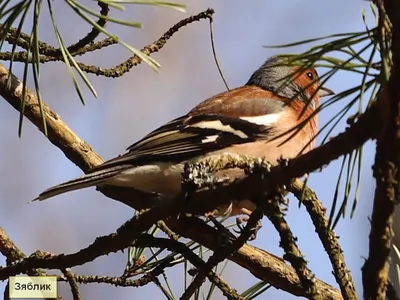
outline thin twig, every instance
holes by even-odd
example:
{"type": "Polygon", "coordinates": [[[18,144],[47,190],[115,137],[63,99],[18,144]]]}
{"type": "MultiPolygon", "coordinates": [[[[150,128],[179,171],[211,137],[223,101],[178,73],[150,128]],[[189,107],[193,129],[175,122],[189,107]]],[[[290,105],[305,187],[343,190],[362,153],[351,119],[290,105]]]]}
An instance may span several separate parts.
{"type": "Polygon", "coordinates": [[[157,223],[157,227],[161,229],[170,239],[177,240],[179,239],[179,236],[172,231],[166,224],[164,221],[158,221],[157,223]]]}
{"type": "MultiPolygon", "coordinates": [[[[68,51],[71,53],[73,53],[86,46],[93,42],[98,36],[99,36],[100,32],[97,27],[93,26],[90,32],[76,43],[67,47],[68,51]]],[[[100,12],[101,18],[100,16],[96,23],[99,27],[103,28],[106,26],[107,20],[103,17],[107,17],[109,12],[109,5],[101,1],[97,1],[97,3],[100,8],[100,12]]],[[[57,49],[54,53],[48,52],[42,54],[49,56],[62,56],[61,50],[57,49]]]]}
{"type": "MultiPolygon", "coordinates": [[[[12,45],[16,45],[26,50],[30,49],[29,48],[31,37],[30,35],[19,31],[18,28],[12,27],[10,27],[5,37],[5,41],[12,45]]],[[[38,41],[38,46],[40,55],[41,54],[43,54],[46,49],[51,49],[51,51],[55,51],[56,49],[47,43],[42,41],[38,41]]],[[[27,51],[22,51],[20,52],[15,52],[18,53],[27,53],[27,51]]],[[[4,24],[0,24],[0,29],[3,25],[4,24]]],[[[5,53],[7,52],[0,52],[0,54],[5,53]]],[[[10,55],[10,58],[5,60],[7,60],[12,59],[10,55]]],[[[11,52],[9,52],[10,54],[11,55],[11,52]]]]}
{"type": "MultiPolygon", "coordinates": [[[[199,270],[205,269],[206,263],[202,260],[195,254],[184,244],[180,242],[174,240],[162,238],[157,238],[148,234],[144,234],[137,240],[137,244],[146,247],[157,247],[166,248],[172,251],[178,252],[184,257],[199,270]]],[[[208,270],[206,277],[219,288],[222,292],[228,299],[235,300],[243,299],[237,292],[236,290],[231,288],[223,279],[214,272],[212,270],[208,270]]]]}
{"type": "Polygon", "coordinates": [[[214,60],[221,78],[227,90],[230,90],[224,75],[223,74],[222,69],[220,66],[219,61],[217,57],[215,46],[213,30],[213,25],[212,27],[213,22],[211,17],[210,19],[209,25],[210,33],[211,46],[214,60]]]}
{"type": "MultiPolygon", "coordinates": [[[[169,39],[182,28],[194,22],[199,21],[203,19],[207,19],[212,20],[212,15],[214,14],[214,10],[210,8],[206,10],[197,14],[184,19],[180,21],[173,26],[166,32],[157,40],[151,44],[140,50],[146,55],[158,52],[162,48],[163,48],[169,39]]],[[[121,76],[127,72],[133,67],[141,63],[142,61],[138,56],[134,55],[124,62],[110,69],[106,69],[100,68],[96,66],[88,66],[85,70],[86,72],[113,78],[121,76]]]]}
{"type": "Polygon", "coordinates": [[[201,285],[209,272],[219,263],[224,260],[243,246],[254,232],[253,228],[254,229],[263,216],[262,210],[258,206],[255,211],[251,214],[250,218],[242,232],[240,236],[233,241],[227,241],[227,245],[220,247],[217,252],[216,250],[202,268],[198,269],[198,272],[194,279],[188,287],[183,294],[180,299],[183,300],[189,300],[195,292],[201,285]]]}
{"type": "MultiPolygon", "coordinates": [[[[76,43],[71,45],[66,48],[71,54],[72,56],[79,55],[78,53],[82,54],[82,50],[89,46],[99,36],[100,32],[96,27],[92,27],[91,31],[76,43]]],[[[20,31],[16,28],[10,27],[5,38],[8,43],[17,45],[26,50],[30,50],[30,44],[31,37],[30,35],[20,31]]],[[[56,48],[43,41],[38,41],[38,49],[41,56],[40,60],[43,62],[49,61],[62,60],[63,56],[60,48],[56,48]]],[[[100,7],[100,15],[107,17],[109,12],[109,8],[108,5],[100,1],[96,1],[100,7]]],[[[26,61],[27,51],[23,51],[15,53],[17,58],[15,61],[26,61]]],[[[96,23],[101,27],[104,28],[106,24],[107,20],[100,16],[96,23]]],[[[6,53],[12,54],[9,52],[0,52],[3,58],[2,60],[10,60],[11,56],[7,59],[3,59],[7,56],[3,55],[6,53]]],[[[117,42],[115,38],[113,40],[117,42]]]]}
{"type": "MultiPolygon", "coordinates": [[[[91,52],[105,48],[112,45],[118,44],[118,40],[114,37],[110,37],[103,40],[96,42],[91,43],[71,53],[72,56],[80,56],[85,54],[91,52]]],[[[28,51],[18,51],[13,53],[9,51],[0,52],[0,60],[7,61],[11,60],[21,62],[27,62],[31,63],[34,62],[32,57],[28,56],[28,51]]],[[[63,60],[63,56],[57,56],[39,55],[39,63],[44,63],[63,60]]],[[[52,50],[51,46],[44,42],[38,40],[39,46],[39,52],[44,47],[52,50]]],[[[15,40],[12,44],[25,45],[26,41],[20,38],[15,40]]],[[[55,52],[58,49],[53,48],[55,52]]],[[[15,27],[11,29],[16,30],[15,27]]]]}
{"type": "Polygon", "coordinates": [[[74,275],[69,268],[67,268],[61,270],[64,275],[70,286],[72,295],[74,300],[81,300],[78,284],[74,275]]]}
{"type": "Polygon", "coordinates": [[[354,283],[351,274],[346,265],[344,255],[337,238],[334,233],[329,227],[329,222],[325,214],[326,210],[323,206],[321,202],[317,197],[314,192],[303,184],[300,179],[295,179],[289,187],[289,191],[291,191],[306,208],[312,220],[319,237],[330,259],[333,269],[333,273],[342,293],[344,299],[351,300],[357,299],[354,283]]]}
{"type": "Polygon", "coordinates": [[[282,210],[280,206],[280,202],[285,201],[281,195],[277,193],[275,199],[268,199],[264,212],[279,233],[280,237],[280,245],[285,251],[284,259],[289,261],[296,271],[296,272],[309,299],[325,299],[324,297],[318,289],[315,282],[315,275],[308,269],[306,260],[296,244],[296,239],[284,217],[282,210]]]}
{"type": "MultiPolygon", "coordinates": [[[[83,284],[97,283],[110,284],[115,286],[126,287],[140,287],[148,284],[153,281],[153,277],[147,274],[142,277],[134,280],[121,277],[100,276],[96,275],[87,276],[81,275],[74,275],[76,282],[83,284]]],[[[58,277],[58,281],[68,281],[64,276],[62,277],[58,277]]]]}
{"type": "MultiPolygon", "coordinates": [[[[144,47],[141,52],[147,55],[157,52],[162,49],[170,38],[183,27],[194,22],[206,19],[212,20],[212,16],[214,13],[214,9],[208,9],[200,13],[189,17],[180,21],[173,26],[157,40],[151,44],[144,47]]],[[[119,77],[130,71],[132,67],[139,65],[143,61],[136,54],[118,65],[111,68],[106,68],[77,62],[77,64],[83,72],[114,78],[119,77]]],[[[89,51],[95,50],[114,44],[113,39],[107,39],[92,45],[82,44],[80,49],[77,47],[78,43],[72,46],[71,52],[75,55],[81,55],[89,51]]],[[[28,53],[25,51],[16,53],[6,52],[0,53],[0,60],[8,60],[13,59],[13,61],[28,62],[32,62],[32,58],[28,57],[28,53]]],[[[46,54],[39,57],[39,61],[42,63],[58,60],[62,61],[63,59],[62,55],[60,56],[58,49],[51,50],[50,47],[46,54]]],[[[45,43],[41,42],[42,48],[44,47],[45,43]]]]}
{"type": "MultiPolygon", "coordinates": [[[[154,282],[155,278],[164,272],[165,268],[168,265],[164,263],[159,265],[149,272],[148,272],[140,278],[134,280],[128,279],[124,276],[119,277],[101,276],[96,275],[90,276],[86,276],[78,275],[71,273],[74,277],[74,280],[79,283],[85,284],[94,283],[101,283],[124,287],[139,287],[144,286],[151,282],[154,282]]],[[[58,281],[67,281],[66,276],[58,276],[58,281]]]]}

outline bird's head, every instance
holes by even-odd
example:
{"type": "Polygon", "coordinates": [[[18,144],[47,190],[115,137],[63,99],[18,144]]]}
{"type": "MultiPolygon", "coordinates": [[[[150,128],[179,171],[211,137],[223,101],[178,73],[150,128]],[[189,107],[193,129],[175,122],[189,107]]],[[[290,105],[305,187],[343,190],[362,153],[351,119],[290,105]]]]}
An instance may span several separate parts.
{"type": "Polygon", "coordinates": [[[260,68],[253,73],[246,85],[253,85],[272,92],[281,97],[288,99],[298,99],[310,105],[314,108],[319,105],[319,98],[325,96],[334,95],[333,91],[321,85],[318,74],[314,68],[309,68],[304,70],[299,73],[299,66],[287,66],[287,58],[275,56],[273,56],[266,61],[260,68]]]}

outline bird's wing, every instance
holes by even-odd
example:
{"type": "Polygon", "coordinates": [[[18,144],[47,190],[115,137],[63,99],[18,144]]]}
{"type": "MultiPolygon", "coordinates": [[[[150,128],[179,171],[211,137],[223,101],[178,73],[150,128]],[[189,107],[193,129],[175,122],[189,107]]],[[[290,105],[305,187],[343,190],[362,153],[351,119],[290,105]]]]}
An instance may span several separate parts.
{"type": "Polygon", "coordinates": [[[127,153],[106,162],[90,170],[95,171],[102,169],[119,165],[139,165],[154,161],[161,162],[178,162],[228,147],[234,144],[239,144],[251,142],[257,138],[261,138],[263,134],[267,134],[269,128],[262,126],[240,119],[225,117],[218,115],[200,115],[191,117],[181,117],[157,129],[138,142],[130,146],[127,153]]]}
{"type": "Polygon", "coordinates": [[[180,162],[237,144],[249,143],[261,139],[268,139],[273,128],[272,124],[278,119],[280,110],[273,99],[268,99],[276,108],[266,111],[265,106],[260,115],[247,113],[242,117],[232,114],[237,111],[234,106],[243,105],[244,101],[253,108],[265,102],[267,99],[259,97],[230,97],[226,95],[232,91],[215,96],[219,98],[218,102],[213,101],[214,105],[207,110],[204,106],[204,102],[191,111],[188,115],[178,118],[162,126],[127,148],[128,152],[90,170],[97,171],[106,168],[122,165],[141,165],[150,162],[180,162]]]}

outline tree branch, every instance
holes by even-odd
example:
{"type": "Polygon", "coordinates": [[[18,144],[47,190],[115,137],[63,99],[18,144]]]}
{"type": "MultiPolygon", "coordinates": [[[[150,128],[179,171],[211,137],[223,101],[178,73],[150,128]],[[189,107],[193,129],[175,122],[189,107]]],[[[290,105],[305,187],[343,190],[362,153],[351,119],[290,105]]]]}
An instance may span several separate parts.
{"type": "Polygon", "coordinates": [[[306,208],[312,220],[319,237],[330,259],[333,269],[333,273],[337,282],[339,285],[343,296],[345,300],[356,300],[357,298],[354,283],[350,272],[347,268],[344,255],[334,231],[329,228],[329,223],[325,213],[326,210],[313,191],[307,187],[305,187],[301,180],[297,179],[289,187],[289,191],[291,191],[306,208]]]}
{"type": "MultiPolygon", "coordinates": [[[[184,19],[180,21],[173,26],[158,39],[151,44],[144,47],[140,51],[146,55],[149,55],[158,51],[165,46],[169,39],[183,27],[194,22],[206,19],[212,20],[212,16],[214,13],[214,9],[209,9],[184,19]]],[[[119,64],[111,68],[106,68],[98,66],[90,65],[80,62],[76,62],[80,69],[84,72],[102,76],[115,78],[123,75],[130,71],[132,67],[139,65],[143,61],[139,56],[135,55],[119,64]]],[[[93,28],[91,32],[77,43],[68,48],[72,56],[82,55],[90,51],[97,50],[119,42],[116,38],[108,38],[102,41],[90,44],[92,38],[95,39],[97,29],[93,28]]],[[[39,49],[40,53],[39,62],[44,63],[55,61],[65,61],[59,49],[53,47],[44,42],[39,41],[39,49]]],[[[0,60],[12,60],[13,62],[34,63],[35,61],[27,51],[13,52],[0,52],[0,60]]],[[[24,33],[19,33],[17,29],[12,28],[8,34],[10,37],[6,40],[12,43],[17,44],[26,49],[29,44],[30,36],[24,33]]],[[[108,12],[108,5],[102,4],[101,14],[106,15],[108,12]]],[[[105,21],[105,19],[99,18],[98,22],[105,21]]]]}
{"type": "Polygon", "coordinates": [[[278,232],[280,237],[280,247],[284,249],[285,252],[284,259],[290,262],[294,268],[309,299],[323,300],[324,296],[319,291],[315,283],[315,275],[310,270],[304,257],[296,243],[296,239],[284,217],[282,209],[280,205],[282,204],[286,204],[281,194],[277,194],[275,198],[268,199],[264,212],[275,228],[278,232]]]}
{"type": "MultiPolygon", "coordinates": [[[[12,45],[16,45],[26,50],[30,50],[30,44],[31,37],[30,35],[20,31],[18,28],[11,27],[7,29],[7,33],[4,39],[7,42],[12,45]]],[[[67,47],[67,50],[74,56],[84,48],[84,49],[92,43],[93,43],[100,33],[97,27],[93,26],[90,32],[87,34],[76,43],[67,47]]],[[[62,60],[63,56],[60,48],[56,48],[43,41],[38,41],[38,48],[39,52],[43,57],[52,58],[55,60],[62,60]]],[[[100,14],[102,17],[99,17],[96,23],[100,27],[104,28],[107,22],[107,21],[104,17],[107,17],[109,12],[109,7],[106,3],[99,1],[96,2],[100,8],[100,14]]],[[[26,59],[28,55],[28,51],[25,51],[16,53],[18,58],[24,57],[26,59]]],[[[5,59],[4,52],[0,52],[0,55],[4,60],[11,60],[12,55],[11,51],[9,58],[5,59]]],[[[3,25],[4,24],[0,24],[0,30],[3,25]]],[[[24,63],[26,60],[23,60],[24,63]]]]}
{"type": "MultiPolygon", "coordinates": [[[[15,244],[8,236],[4,229],[0,227],[0,251],[6,258],[7,267],[14,262],[23,259],[27,257],[15,244]]],[[[46,276],[45,272],[40,269],[31,269],[26,272],[29,276],[46,276]]],[[[9,283],[7,283],[4,293],[4,300],[9,299],[9,283]]],[[[60,297],[56,299],[61,299],[60,297]]]]}
{"type": "MultiPolygon", "coordinates": [[[[292,267],[286,264],[282,259],[259,248],[246,244],[244,244],[237,252],[233,253],[229,259],[246,269],[256,277],[266,282],[271,283],[275,288],[283,290],[296,296],[306,297],[305,292],[295,271],[292,267]]],[[[195,218],[188,218],[180,217],[179,220],[167,220],[169,227],[184,237],[193,240],[214,251],[219,251],[221,246],[220,242],[220,233],[213,228],[206,224],[202,220],[195,218]]],[[[339,291],[333,287],[316,278],[317,289],[325,296],[327,300],[339,299],[343,299],[339,291]]]]}
{"type": "Polygon", "coordinates": [[[184,292],[180,299],[181,300],[189,300],[198,288],[200,287],[208,273],[219,263],[227,258],[241,248],[248,240],[255,230],[252,230],[256,227],[258,222],[262,219],[263,215],[260,207],[257,207],[255,211],[251,215],[246,226],[240,236],[236,238],[232,241],[229,239],[233,237],[227,237],[226,245],[222,245],[218,251],[215,251],[205,264],[200,268],[198,268],[198,272],[194,279],[184,292]]]}
{"type": "MultiPolygon", "coordinates": [[[[194,266],[198,269],[206,269],[206,263],[189,249],[186,245],[180,242],[171,239],[161,238],[157,238],[148,234],[144,234],[137,240],[136,245],[143,247],[153,247],[166,248],[170,250],[181,254],[186,259],[194,266]]],[[[220,288],[222,292],[228,299],[233,300],[242,300],[243,298],[238,294],[236,290],[231,288],[224,280],[213,271],[207,268],[207,271],[205,275],[210,281],[220,288]]]]}
{"type": "Polygon", "coordinates": [[[400,6],[398,1],[389,0],[383,1],[375,1],[379,10],[379,42],[382,65],[381,78],[383,91],[377,101],[379,107],[382,124],[381,131],[377,139],[377,148],[373,170],[376,181],[376,186],[371,221],[371,229],[369,239],[369,255],[362,269],[364,292],[364,300],[386,300],[386,292],[388,283],[392,237],[392,227],[395,204],[399,202],[399,186],[400,138],[400,91],[398,83],[400,79],[400,21],[399,16],[400,6]],[[393,56],[393,65],[391,58],[391,52],[393,56]]]}
{"type": "Polygon", "coordinates": [[[81,300],[81,298],[77,281],[74,275],[69,268],[65,269],[62,269],[62,272],[70,286],[72,295],[73,296],[73,300],[81,300]]]}

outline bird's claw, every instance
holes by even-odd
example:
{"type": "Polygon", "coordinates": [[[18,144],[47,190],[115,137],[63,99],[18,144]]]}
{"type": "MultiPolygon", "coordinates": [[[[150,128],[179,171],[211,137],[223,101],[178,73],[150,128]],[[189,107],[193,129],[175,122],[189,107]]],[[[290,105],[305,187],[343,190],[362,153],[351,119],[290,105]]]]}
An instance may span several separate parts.
{"type": "MultiPolygon", "coordinates": [[[[236,220],[236,225],[237,223],[238,230],[235,230],[235,232],[239,234],[243,233],[244,227],[243,223],[248,222],[248,221],[250,217],[248,216],[245,216],[241,217],[237,217],[236,220]]],[[[257,236],[258,231],[262,228],[262,224],[261,221],[258,221],[256,226],[253,228],[251,228],[252,233],[251,234],[248,240],[251,241],[255,240],[257,236]]]]}
{"type": "Polygon", "coordinates": [[[218,243],[220,243],[222,245],[227,245],[234,237],[234,235],[224,226],[213,216],[211,215],[207,217],[209,218],[209,220],[213,223],[218,232],[218,243]]]}

